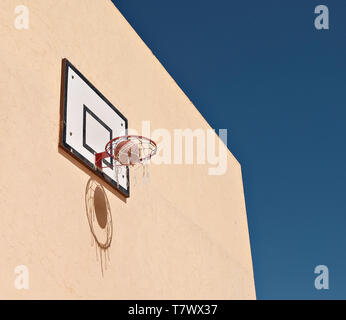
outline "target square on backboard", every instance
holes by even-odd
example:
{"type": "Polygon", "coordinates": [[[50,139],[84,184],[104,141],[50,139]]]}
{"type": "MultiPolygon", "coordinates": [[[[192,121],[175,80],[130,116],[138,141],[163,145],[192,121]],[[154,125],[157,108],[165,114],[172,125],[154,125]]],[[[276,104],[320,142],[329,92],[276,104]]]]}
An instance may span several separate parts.
{"type": "Polygon", "coordinates": [[[113,158],[103,159],[103,168],[97,170],[94,164],[95,158],[95,154],[104,151],[106,143],[115,137],[127,135],[128,123],[127,119],[121,114],[117,108],[104,97],[67,59],[63,59],[62,68],[61,120],[60,146],[85,166],[103,179],[109,184],[120,191],[125,197],[129,197],[129,169],[126,167],[118,168],[118,174],[113,164],[113,158]]]}

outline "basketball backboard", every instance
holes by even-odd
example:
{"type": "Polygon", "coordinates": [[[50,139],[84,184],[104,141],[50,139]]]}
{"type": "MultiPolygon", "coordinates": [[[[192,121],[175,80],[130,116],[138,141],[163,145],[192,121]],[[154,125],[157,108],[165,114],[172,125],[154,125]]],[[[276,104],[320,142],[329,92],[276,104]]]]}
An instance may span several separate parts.
{"type": "Polygon", "coordinates": [[[104,151],[108,141],[116,137],[127,135],[128,121],[111,102],[106,99],[67,59],[63,59],[62,66],[61,111],[60,115],[61,119],[60,146],[72,156],[85,166],[103,179],[109,184],[120,191],[125,197],[129,197],[129,169],[126,167],[118,168],[116,173],[112,158],[102,159],[104,166],[98,170],[95,166],[95,154],[104,151]]]}

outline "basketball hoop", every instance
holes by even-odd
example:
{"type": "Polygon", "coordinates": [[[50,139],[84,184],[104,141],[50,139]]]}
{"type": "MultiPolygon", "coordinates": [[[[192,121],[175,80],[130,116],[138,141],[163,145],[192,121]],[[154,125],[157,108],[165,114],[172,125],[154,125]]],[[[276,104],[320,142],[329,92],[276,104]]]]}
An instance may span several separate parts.
{"type": "Polygon", "coordinates": [[[152,156],[156,154],[157,146],[155,142],[148,138],[142,136],[132,135],[123,136],[117,137],[111,140],[106,144],[104,152],[98,153],[95,154],[95,166],[100,169],[104,168],[123,167],[133,167],[140,164],[146,164],[146,162],[150,160],[152,156]],[[105,167],[102,166],[102,161],[107,158],[113,158],[113,165],[108,165],[105,167]]]}

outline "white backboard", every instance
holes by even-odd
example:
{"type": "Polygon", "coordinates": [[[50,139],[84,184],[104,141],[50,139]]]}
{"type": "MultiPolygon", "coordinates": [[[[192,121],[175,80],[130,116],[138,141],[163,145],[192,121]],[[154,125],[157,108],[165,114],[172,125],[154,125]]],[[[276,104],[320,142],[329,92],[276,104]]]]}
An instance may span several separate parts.
{"type": "Polygon", "coordinates": [[[95,161],[95,153],[103,152],[108,141],[116,137],[126,135],[128,126],[127,120],[95,87],[70,63],[65,59],[63,60],[62,99],[62,106],[61,115],[62,119],[61,146],[69,152],[82,163],[101,177],[127,197],[129,196],[129,172],[128,168],[124,167],[119,170],[117,174],[115,168],[111,168],[114,161],[110,158],[103,160],[103,166],[102,170],[96,170],[94,165],[95,161]]]}

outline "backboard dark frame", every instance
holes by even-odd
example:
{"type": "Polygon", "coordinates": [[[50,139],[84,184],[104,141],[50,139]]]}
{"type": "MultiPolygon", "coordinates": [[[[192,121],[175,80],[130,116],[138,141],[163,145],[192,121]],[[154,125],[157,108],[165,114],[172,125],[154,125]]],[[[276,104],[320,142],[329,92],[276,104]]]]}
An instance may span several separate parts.
{"type": "Polygon", "coordinates": [[[60,122],[59,147],[61,148],[80,163],[94,174],[95,174],[103,180],[110,186],[118,191],[127,198],[130,196],[130,191],[129,168],[126,168],[127,172],[127,187],[126,189],[119,184],[119,185],[100,170],[96,169],[95,165],[73,148],[66,142],[66,124],[67,102],[68,78],[68,74],[67,70],[70,68],[91,87],[94,92],[111,108],[124,120],[125,124],[125,134],[127,134],[128,128],[128,121],[118,109],[87,79],[79,71],[76,67],[74,67],[65,57],[62,61],[61,84],[60,111],[60,122]]]}

